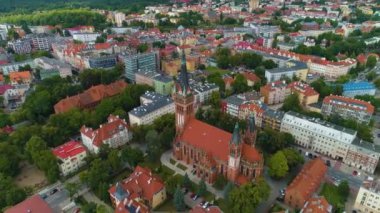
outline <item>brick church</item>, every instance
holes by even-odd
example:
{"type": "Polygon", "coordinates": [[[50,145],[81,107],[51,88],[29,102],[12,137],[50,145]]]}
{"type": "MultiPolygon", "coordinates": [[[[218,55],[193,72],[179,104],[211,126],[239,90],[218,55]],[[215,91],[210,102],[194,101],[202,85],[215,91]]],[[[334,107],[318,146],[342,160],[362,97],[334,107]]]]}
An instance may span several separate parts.
{"type": "Polygon", "coordinates": [[[186,63],[185,54],[182,53],[181,71],[177,82],[173,96],[175,103],[176,138],[173,144],[173,154],[176,159],[184,162],[189,165],[192,165],[195,170],[198,177],[203,178],[209,183],[213,183],[219,175],[225,176],[228,180],[238,184],[243,184],[249,181],[254,180],[262,174],[263,170],[263,156],[255,147],[255,143],[257,132],[253,115],[249,117],[247,127],[244,131],[240,129],[237,123],[232,134],[203,122],[198,120],[194,117],[195,113],[194,104],[194,96],[189,85],[186,63]]]}

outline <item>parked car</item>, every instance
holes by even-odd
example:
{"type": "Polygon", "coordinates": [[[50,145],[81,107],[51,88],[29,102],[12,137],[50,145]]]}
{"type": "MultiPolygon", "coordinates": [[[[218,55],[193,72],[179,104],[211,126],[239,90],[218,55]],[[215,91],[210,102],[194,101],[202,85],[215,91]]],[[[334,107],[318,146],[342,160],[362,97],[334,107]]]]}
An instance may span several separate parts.
{"type": "Polygon", "coordinates": [[[193,201],[194,199],[194,201],[198,199],[199,196],[196,194],[195,195],[192,199],[193,201]]]}
{"type": "Polygon", "coordinates": [[[329,168],[331,165],[331,164],[330,160],[326,160],[326,164],[329,168]]]}
{"type": "Polygon", "coordinates": [[[57,188],[53,189],[50,193],[50,195],[52,195],[56,193],[57,191],[58,193],[58,189],[57,188]]]}
{"type": "Polygon", "coordinates": [[[209,204],[209,202],[207,202],[203,204],[202,207],[204,208],[208,208],[209,204]]]}
{"type": "Polygon", "coordinates": [[[352,173],[352,175],[357,176],[358,174],[358,173],[355,169],[352,173]]]}

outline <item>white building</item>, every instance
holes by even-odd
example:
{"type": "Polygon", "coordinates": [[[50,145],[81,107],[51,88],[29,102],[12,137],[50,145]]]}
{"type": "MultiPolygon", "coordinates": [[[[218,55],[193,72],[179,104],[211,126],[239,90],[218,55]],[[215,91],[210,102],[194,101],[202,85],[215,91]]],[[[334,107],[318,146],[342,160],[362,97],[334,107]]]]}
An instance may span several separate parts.
{"type": "Polygon", "coordinates": [[[0,65],[0,72],[2,72],[4,76],[5,75],[9,75],[10,72],[14,72],[19,70],[19,68],[30,64],[31,68],[35,68],[35,65],[33,60],[27,60],[25,61],[12,63],[8,64],[0,65]]]}
{"type": "Polygon", "coordinates": [[[293,135],[297,144],[313,151],[332,158],[334,159],[341,160],[346,164],[370,173],[374,173],[380,157],[380,146],[369,143],[361,140],[356,137],[357,133],[356,131],[332,124],[321,120],[317,118],[312,118],[293,112],[287,112],[282,120],[280,132],[286,132],[293,135]]]}
{"type": "Polygon", "coordinates": [[[172,99],[155,92],[148,91],[140,97],[141,106],[135,108],[128,113],[129,119],[131,125],[145,125],[150,124],[156,119],[166,114],[175,113],[175,107],[174,103],[172,99]]]}
{"type": "Polygon", "coordinates": [[[73,35],[73,39],[76,40],[83,42],[95,42],[97,37],[98,37],[102,34],[96,33],[74,33],[73,35]]]}
{"type": "Polygon", "coordinates": [[[123,22],[125,19],[125,14],[121,12],[116,12],[114,16],[115,16],[115,22],[118,27],[122,27],[123,23],[123,22]]]}
{"type": "Polygon", "coordinates": [[[76,141],[70,141],[66,143],[53,149],[52,151],[58,160],[59,168],[63,176],[65,176],[72,173],[76,171],[82,166],[86,163],[85,158],[87,156],[87,152],[84,146],[78,142],[76,141]]]}
{"type": "Polygon", "coordinates": [[[376,213],[380,212],[380,180],[375,180],[372,178],[368,178],[368,180],[365,180],[359,190],[355,200],[354,209],[359,212],[364,213],[376,213]]]}
{"type": "Polygon", "coordinates": [[[89,151],[96,154],[99,152],[99,148],[104,144],[109,146],[111,148],[116,148],[121,146],[129,142],[132,138],[132,134],[130,130],[128,125],[124,119],[120,119],[118,116],[110,115],[108,118],[108,122],[100,126],[100,128],[95,130],[91,128],[84,126],[80,129],[82,141],[89,151]]]}
{"type": "Polygon", "coordinates": [[[208,100],[210,99],[212,93],[215,92],[219,92],[219,88],[216,84],[212,83],[192,83],[191,81],[190,85],[193,91],[195,102],[196,105],[200,105],[204,103],[208,100]]]}
{"type": "Polygon", "coordinates": [[[60,75],[60,77],[64,78],[68,76],[72,76],[72,69],[70,65],[58,60],[52,58],[42,57],[41,58],[37,58],[34,60],[34,64],[38,67],[39,67],[45,70],[58,70],[60,75]]]}
{"type": "Polygon", "coordinates": [[[336,62],[330,61],[323,59],[319,60],[312,60],[308,62],[309,69],[310,73],[317,74],[324,76],[331,79],[335,79],[339,77],[347,74],[351,68],[355,67],[357,63],[355,59],[348,59],[341,61],[336,62]]]}

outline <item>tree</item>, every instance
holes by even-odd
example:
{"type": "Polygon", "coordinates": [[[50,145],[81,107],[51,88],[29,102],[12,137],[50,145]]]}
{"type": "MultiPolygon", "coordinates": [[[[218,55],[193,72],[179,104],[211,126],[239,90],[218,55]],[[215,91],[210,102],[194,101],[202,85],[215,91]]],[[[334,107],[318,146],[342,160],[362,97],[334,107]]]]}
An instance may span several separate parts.
{"type": "Polygon", "coordinates": [[[289,168],[288,166],[286,157],[282,151],[279,151],[270,157],[268,168],[269,166],[269,175],[274,178],[281,178],[285,177],[288,172],[289,168]]]}
{"type": "Polygon", "coordinates": [[[77,192],[79,185],[78,183],[72,182],[71,183],[69,182],[65,184],[65,188],[69,193],[70,200],[72,200],[77,192]]]}
{"type": "Polygon", "coordinates": [[[254,212],[255,208],[264,200],[268,199],[270,192],[270,188],[268,184],[261,178],[257,183],[248,183],[241,186],[232,190],[229,195],[228,199],[228,203],[230,207],[231,212],[242,213],[250,212],[254,212]]]}
{"type": "Polygon", "coordinates": [[[16,146],[12,145],[8,143],[0,143],[0,174],[3,174],[9,176],[13,176],[17,175],[19,170],[20,154],[16,146]]]}
{"type": "Polygon", "coordinates": [[[264,130],[259,132],[257,140],[257,146],[266,153],[272,154],[276,152],[285,148],[289,147],[290,145],[295,143],[295,139],[294,138],[291,134],[287,133],[279,132],[269,128],[265,128],[264,130]]]}
{"type": "Polygon", "coordinates": [[[119,153],[117,149],[112,149],[109,153],[107,159],[108,164],[111,166],[113,172],[114,172],[118,171],[121,167],[121,164],[122,162],[119,156],[119,153]]]}
{"type": "Polygon", "coordinates": [[[147,149],[148,159],[153,162],[159,159],[161,152],[161,146],[158,141],[158,135],[156,131],[154,130],[149,130],[147,134],[146,135],[145,139],[148,143],[147,145],[147,149]]]}
{"type": "Polygon", "coordinates": [[[141,161],[142,163],[144,159],[144,155],[143,153],[140,149],[136,149],[129,146],[124,149],[123,148],[122,154],[122,158],[133,168],[137,166],[141,161]]]}
{"type": "Polygon", "coordinates": [[[229,181],[225,187],[224,186],[223,194],[223,198],[226,200],[228,200],[229,195],[231,191],[235,188],[235,185],[231,182],[229,181]]]}
{"type": "Polygon", "coordinates": [[[245,92],[249,90],[249,87],[247,83],[247,79],[241,74],[237,74],[233,83],[232,84],[233,89],[235,93],[241,93],[245,92]]]}
{"type": "Polygon", "coordinates": [[[198,190],[197,194],[200,196],[204,196],[207,191],[207,187],[205,182],[204,179],[200,179],[202,180],[200,181],[198,190]]]}
{"type": "Polygon", "coordinates": [[[228,181],[225,176],[221,175],[217,176],[217,177],[214,184],[213,183],[213,187],[219,190],[221,190],[225,187],[228,182],[228,181]]]}
{"type": "Polygon", "coordinates": [[[272,69],[278,67],[278,66],[274,61],[269,59],[270,60],[266,60],[263,62],[263,66],[266,68],[264,69],[272,69]]]}
{"type": "Polygon", "coordinates": [[[211,105],[215,108],[221,107],[220,106],[221,97],[219,92],[214,91],[214,92],[211,93],[210,101],[209,99],[211,105]]]}
{"type": "Polygon", "coordinates": [[[109,213],[109,212],[105,206],[103,205],[97,205],[96,209],[96,213],[109,213]]]}
{"type": "Polygon", "coordinates": [[[41,150],[47,150],[47,146],[45,141],[41,138],[37,136],[34,136],[30,138],[30,139],[27,143],[25,149],[27,155],[29,160],[32,162],[37,163],[35,162],[38,158],[41,150]]]}
{"type": "Polygon", "coordinates": [[[344,198],[344,202],[348,201],[347,200],[347,196],[348,197],[350,193],[350,189],[349,186],[348,181],[345,180],[341,182],[338,186],[338,192],[341,197],[344,198]]]}
{"type": "Polygon", "coordinates": [[[185,204],[184,199],[184,195],[181,189],[179,188],[181,187],[177,187],[175,192],[174,195],[174,200],[173,198],[174,205],[177,211],[184,211],[186,207],[185,204]]]}
{"type": "Polygon", "coordinates": [[[291,168],[298,165],[298,164],[302,164],[304,163],[304,159],[303,157],[296,149],[292,148],[285,148],[287,149],[283,149],[282,151],[284,154],[287,160],[288,167],[291,168]]]}
{"type": "Polygon", "coordinates": [[[189,178],[187,173],[185,173],[185,175],[182,181],[182,186],[188,189],[190,189],[192,187],[192,183],[190,179],[189,178]]]}
{"type": "Polygon", "coordinates": [[[375,56],[371,55],[367,58],[366,67],[370,69],[371,69],[375,67],[377,62],[377,58],[375,56]]]}
{"type": "Polygon", "coordinates": [[[20,188],[17,187],[14,183],[11,177],[7,176],[2,173],[0,173],[0,194],[3,196],[0,196],[0,209],[3,209],[8,206],[12,206],[20,202],[26,198],[26,194],[24,190],[20,188]]]}
{"type": "Polygon", "coordinates": [[[91,202],[89,203],[85,203],[87,204],[82,205],[82,209],[81,210],[85,213],[96,213],[96,211],[97,205],[95,203],[91,202]]]}
{"type": "Polygon", "coordinates": [[[302,110],[302,108],[300,104],[299,97],[298,93],[294,93],[289,95],[285,98],[283,105],[281,109],[286,112],[289,111],[301,112],[302,110]]]}
{"type": "Polygon", "coordinates": [[[137,48],[137,51],[140,53],[145,53],[148,49],[148,44],[144,43],[143,44],[139,44],[137,48]]]}

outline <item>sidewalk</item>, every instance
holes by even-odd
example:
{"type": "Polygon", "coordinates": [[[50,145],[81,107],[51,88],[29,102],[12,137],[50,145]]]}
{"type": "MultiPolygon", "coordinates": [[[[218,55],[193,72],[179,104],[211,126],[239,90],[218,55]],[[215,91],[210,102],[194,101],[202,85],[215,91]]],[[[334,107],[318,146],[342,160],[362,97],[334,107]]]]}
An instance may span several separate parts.
{"type": "MultiPolygon", "coordinates": [[[[173,170],[176,173],[172,175],[174,175],[179,174],[183,176],[187,173],[190,180],[198,185],[201,180],[201,179],[191,173],[192,168],[188,166],[184,163],[180,163],[183,165],[188,169],[184,170],[183,170],[177,167],[177,165],[181,162],[177,161],[174,165],[170,162],[171,157],[173,160],[174,158],[172,155],[172,150],[169,150],[162,154],[161,159],[160,159],[162,164],[173,170]]],[[[223,198],[223,192],[219,190],[216,190],[211,184],[207,183],[206,182],[207,190],[216,196],[216,199],[221,198],[223,198]]]]}

